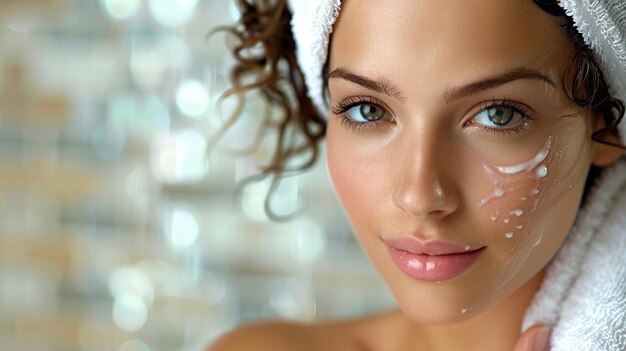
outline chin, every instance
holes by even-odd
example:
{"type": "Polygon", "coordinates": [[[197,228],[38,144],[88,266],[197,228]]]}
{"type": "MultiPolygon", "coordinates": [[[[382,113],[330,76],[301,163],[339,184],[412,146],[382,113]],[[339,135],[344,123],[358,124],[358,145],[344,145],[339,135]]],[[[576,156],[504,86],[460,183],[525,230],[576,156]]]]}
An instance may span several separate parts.
{"type": "Polygon", "coordinates": [[[423,325],[448,325],[463,322],[473,318],[480,313],[466,311],[466,313],[462,313],[457,309],[452,310],[450,309],[442,309],[435,311],[430,310],[430,311],[411,306],[406,306],[400,303],[400,308],[406,317],[416,323],[423,325]]]}
{"type": "Polygon", "coordinates": [[[400,308],[406,317],[416,323],[427,325],[446,325],[464,322],[486,313],[498,306],[505,307],[501,304],[508,304],[507,300],[515,295],[517,290],[526,284],[518,284],[524,280],[524,276],[518,276],[506,282],[495,282],[480,284],[471,283],[467,280],[461,280],[437,283],[433,282],[423,282],[407,281],[401,277],[393,277],[401,279],[394,281],[388,281],[388,285],[393,293],[400,308]]]}
{"type": "Polygon", "coordinates": [[[458,323],[471,319],[480,314],[498,302],[497,298],[489,296],[480,292],[473,294],[467,294],[465,289],[448,289],[442,283],[436,286],[415,288],[413,292],[409,291],[412,288],[400,287],[398,291],[393,291],[400,308],[407,317],[416,323],[428,325],[442,325],[458,323]]]}

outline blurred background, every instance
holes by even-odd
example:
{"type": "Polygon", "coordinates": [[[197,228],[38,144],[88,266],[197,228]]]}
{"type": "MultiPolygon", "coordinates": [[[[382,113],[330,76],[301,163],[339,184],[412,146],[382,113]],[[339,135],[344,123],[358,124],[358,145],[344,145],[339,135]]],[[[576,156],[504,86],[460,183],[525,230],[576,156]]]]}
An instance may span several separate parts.
{"type": "Polygon", "coordinates": [[[218,95],[227,88],[226,73],[229,62],[223,33],[207,39],[207,34],[214,26],[234,22],[238,10],[228,0],[0,0],[0,272],[0,350],[90,350],[147,351],[200,350],[220,334],[241,323],[261,319],[312,321],[369,314],[395,305],[391,295],[359,247],[330,185],[323,156],[312,171],[283,180],[270,204],[278,215],[302,209],[292,220],[276,224],[266,217],[263,205],[269,184],[267,179],[249,185],[238,197],[234,196],[237,182],[254,174],[267,162],[272,143],[263,143],[258,152],[244,157],[232,151],[249,147],[261,107],[251,104],[245,115],[224,138],[219,147],[207,153],[208,141],[224,121],[215,108],[218,95]]]}

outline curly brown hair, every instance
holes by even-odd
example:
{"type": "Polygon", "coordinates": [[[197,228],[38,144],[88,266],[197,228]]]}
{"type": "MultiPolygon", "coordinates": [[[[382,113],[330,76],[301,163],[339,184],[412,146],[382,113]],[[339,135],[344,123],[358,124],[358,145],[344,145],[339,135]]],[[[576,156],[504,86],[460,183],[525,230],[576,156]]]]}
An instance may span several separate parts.
{"type": "MultiPolygon", "coordinates": [[[[263,119],[254,146],[258,147],[268,128],[273,127],[277,129],[275,149],[270,163],[261,169],[259,175],[245,179],[239,184],[237,194],[248,184],[268,176],[272,176],[272,183],[265,201],[265,211],[269,218],[275,221],[287,220],[292,216],[280,217],[273,213],[270,207],[270,198],[284,176],[305,171],[315,164],[326,129],[326,120],[317,110],[308,96],[302,72],[297,63],[295,53],[296,46],[291,30],[291,14],[284,0],[238,0],[237,4],[241,14],[240,19],[232,26],[216,28],[213,32],[224,31],[233,35],[236,40],[232,48],[235,63],[230,72],[230,87],[220,98],[237,97],[237,107],[217,134],[215,140],[219,139],[241,115],[246,101],[246,94],[254,91],[260,93],[267,105],[266,113],[259,117],[263,119]],[[305,161],[294,167],[287,167],[295,161],[307,155],[305,161]],[[275,122],[274,111],[278,111],[278,118],[275,122]]],[[[575,56],[565,72],[563,81],[567,96],[577,104],[592,113],[604,126],[593,132],[591,138],[595,141],[624,149],[624,145],[611,141],[607,137],[618,133],[617,127],[624,115],[625,107],[622,101],[610,95],[607,84],[590,48],[576,28],[573,21],[558,4],[557,0],[533,0],[535,4],[554,17],[557,22],[568,34],[576,50],[575,56]]],[[[587,181],[582,201],[601,170],[592,166],[587,181]]],[[[327,82],[328,67],[325,63],[323,71],[324,81],[327,82]]]]}

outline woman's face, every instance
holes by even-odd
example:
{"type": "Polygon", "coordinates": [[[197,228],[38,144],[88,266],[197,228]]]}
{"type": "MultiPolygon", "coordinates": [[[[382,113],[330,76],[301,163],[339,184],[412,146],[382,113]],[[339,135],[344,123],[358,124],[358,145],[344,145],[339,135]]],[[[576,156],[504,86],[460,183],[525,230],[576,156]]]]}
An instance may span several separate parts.
{"type": "Polygon", "coordinates": [[[329,58],[331,114],[327,133],[327,161],[332,181],[362,247],[392,290],[404,312],[416,321],[443,323],[472,316],[505,299],[541,270],[557,252],[575,219],[592,157],[591,118],[566,97],[562,84],[564,71],[575,53],[563,29],[530,0],[413,1],[345,0],[338,20],[334,25],[329,58]]]}

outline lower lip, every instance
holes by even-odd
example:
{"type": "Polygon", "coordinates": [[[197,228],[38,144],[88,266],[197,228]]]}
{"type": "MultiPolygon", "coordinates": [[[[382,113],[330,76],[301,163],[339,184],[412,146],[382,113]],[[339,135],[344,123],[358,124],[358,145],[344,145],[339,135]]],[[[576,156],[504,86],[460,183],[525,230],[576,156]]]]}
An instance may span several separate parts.
{"type": "Polygon", "coordinates": [[[442,255],[435,255],[417,254],[389,247],[388,247],[391,256],[396,265],[406,274],[415,279],[429,281],[442,281],[451,279],[461,274],[473,265],[480,255],[484,248],[465,253],[442,255]]]}

